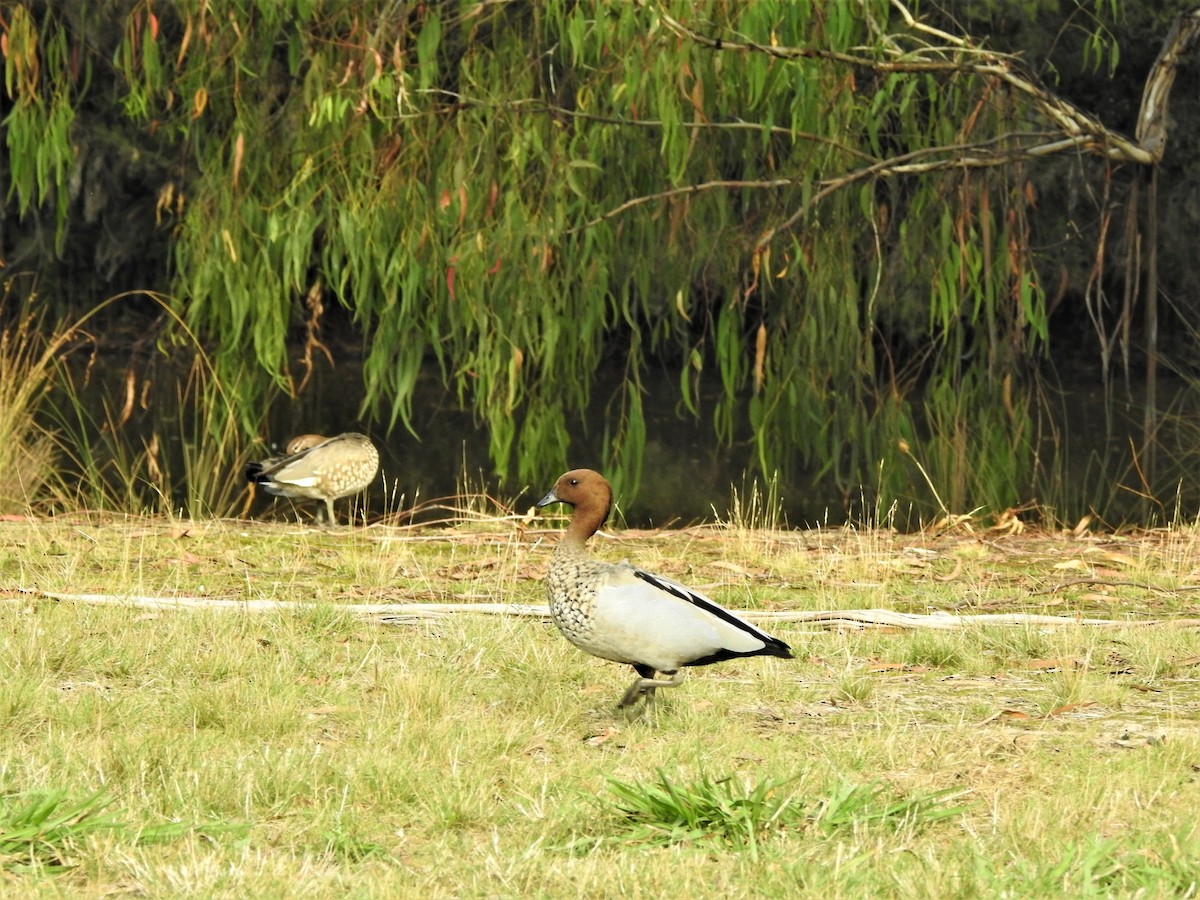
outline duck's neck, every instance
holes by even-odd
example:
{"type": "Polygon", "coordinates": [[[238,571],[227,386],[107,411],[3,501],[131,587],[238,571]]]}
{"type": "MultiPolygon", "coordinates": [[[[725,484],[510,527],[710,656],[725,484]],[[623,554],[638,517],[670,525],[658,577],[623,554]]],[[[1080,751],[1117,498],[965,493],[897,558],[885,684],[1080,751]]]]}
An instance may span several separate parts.
{"type": "Polygon", "coordinates": [[[587,540],[606,522],[611,507],[610,503],[598,502],[577,505],[559,546],[563,553],[583,553],[587,540]]]}

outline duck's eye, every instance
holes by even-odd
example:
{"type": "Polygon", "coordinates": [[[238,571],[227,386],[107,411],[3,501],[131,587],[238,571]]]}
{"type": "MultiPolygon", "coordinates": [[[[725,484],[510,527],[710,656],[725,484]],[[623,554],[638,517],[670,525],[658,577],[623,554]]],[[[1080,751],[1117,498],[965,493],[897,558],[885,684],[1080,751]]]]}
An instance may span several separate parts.
{"type": "Polygon", "coordinates": [[[579,480],[578,479],[572,478],[569,483],[572,486],[578,486],[579,482],[579,480]]]}

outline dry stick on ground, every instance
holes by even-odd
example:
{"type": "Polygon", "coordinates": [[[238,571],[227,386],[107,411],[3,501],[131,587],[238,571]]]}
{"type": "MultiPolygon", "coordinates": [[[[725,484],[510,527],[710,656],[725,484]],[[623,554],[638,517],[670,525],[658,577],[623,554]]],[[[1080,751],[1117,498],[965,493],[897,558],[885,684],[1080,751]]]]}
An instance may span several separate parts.
{"type": "MultiPolygon", "coordinates": [[[[459,613],[549,618],[549,608],[540,604],[463,603],[328,604],[273,600],[239,600],[218,598],[131,596],[96,594],[73,594],[22,588],[17,597],[3,598],[11,602],[36,596],[58,601],[157,609],[210,609],[249,612],[265,612],[333,607],[358,616],[391,619],[435,618],[459,613]]],[[[1033,625],[1047,627],[1078,626],[1101,627],[1162,627],[1200,629],[1200,619],[1105,619],[1027,614],[988,614],[960,615],[944,613],[920,614],[904,613],[883,609],[794,611],[739,610],[738,614],[750,620],[805,623],[828,629],[879,627],[913,629],[951,630],[976,625],[1033,625]]]]}

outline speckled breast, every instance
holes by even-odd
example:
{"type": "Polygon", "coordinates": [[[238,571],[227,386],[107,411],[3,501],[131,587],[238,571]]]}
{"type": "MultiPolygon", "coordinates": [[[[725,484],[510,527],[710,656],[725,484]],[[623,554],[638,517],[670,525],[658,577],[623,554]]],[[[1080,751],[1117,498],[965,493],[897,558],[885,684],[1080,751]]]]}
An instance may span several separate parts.
{"type": "Polygon", "coordinates": [[[563,560],[559,559],[551,567],[546,578],[551,616],[556,626],[569,641],[583,649],[590,650],[594,641],[595,575],[594,566],[588,566],[589,560],[563,560]]]}

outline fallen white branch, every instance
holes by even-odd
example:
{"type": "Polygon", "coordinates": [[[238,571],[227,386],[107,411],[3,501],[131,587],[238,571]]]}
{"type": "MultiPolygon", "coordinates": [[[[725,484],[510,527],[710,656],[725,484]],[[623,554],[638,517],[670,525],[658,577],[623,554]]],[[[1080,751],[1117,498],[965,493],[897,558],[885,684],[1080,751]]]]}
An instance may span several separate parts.
{"type": "Polygon", "coordinates": [[[72,594],[21,588],[19,593],[39,596],[53,600],[96,605],[111,605],[155,609],[209,609],[261,613],[265,612],[302,610],[335,606],[352,614],[365,617],[384,616],[430,617],[463,612],[472,612],[482,614],[549,617],[548,607],[540,605],[497,603],[410,603],[340,604],[278,600],[242,600],[201,597],[166,597],[131,595],[72,594]]]}
{"type": "Polygon", "coordinates": [[[978,614],[962,615],[939,612],[926,614],[906,613],[883,609],[800,612],[753,611],[738,613],[749,619],[806,622],[833,628],[891,627],[895,628],[949,630],[981,625],[1030,626],[1048,627],[1081,626],[1109,628],[1174,627],[1200,629],[1200,619],[1108,619],[1016,613],[1006,614],[978,614]]]}
{"type": "MultiPolygon", "coordinates": [[[[73,594],[21,588],[20,594],[41,597],[57,601],[154,609],[209,609],[261,613],[335,607],[354,615],[368,618],[381,616],[384,621],[432,618],[461,613],[549,618],[549,607],[539,604],[495,603],[408,603],[342,604],[278,600],[242,600],[200,597],[166,597],[131,595],[73,594]]],[[[1106,619],[1017,613],[960,615],[940,612],[926,614],[906,613],[883,609],[788,611],[738,610],[738,615],[752,621],[795,622],[831,629],[863,629],[871,627],[948,630],[984,625],[1055,627],[1080,626],[1107,628],[1166,627],[1200,629],[1200,619],[1106,619]]],[[[8,600],[24,599],[19,595],[8,600]]]]}

